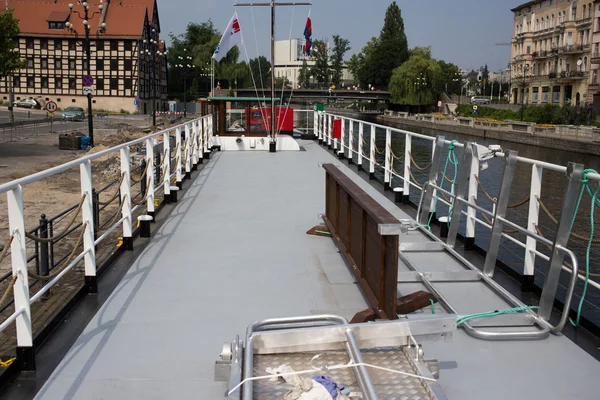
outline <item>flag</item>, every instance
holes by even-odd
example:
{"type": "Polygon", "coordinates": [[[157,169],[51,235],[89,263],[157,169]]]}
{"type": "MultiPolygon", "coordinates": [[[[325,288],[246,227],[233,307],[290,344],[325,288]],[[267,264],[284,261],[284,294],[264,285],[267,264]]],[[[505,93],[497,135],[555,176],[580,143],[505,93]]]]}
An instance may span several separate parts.
{"type": "Polygon", "coordinates": [[[241,34],[241,30],[237,16],[237,14],[234,14],[227,26],[224,32],[221,40],[214,53],[212,58],[217,61],[221,61],[233,47],[237,46],[240,43],[242,38],[241,34]]]}
{"type": "Polygon", "coordinates": [[[310,18],[311,17],[308,17],[306,23],[305,29],[304,32],[304,36],[306,40],[305,51],[306,55],[310,56],[311,54],[312,40],[312,22],[310,18]]]}

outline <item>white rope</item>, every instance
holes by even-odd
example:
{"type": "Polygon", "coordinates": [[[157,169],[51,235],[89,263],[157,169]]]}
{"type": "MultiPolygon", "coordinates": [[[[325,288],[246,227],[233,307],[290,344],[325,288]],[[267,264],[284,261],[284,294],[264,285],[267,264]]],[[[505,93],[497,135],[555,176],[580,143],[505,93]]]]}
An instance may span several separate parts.
{"type": "MultiPolygon", "coordinates": [[[[250,70],[251,75],[257,99],[260,99],[257,88],[256,82],[250,63],[250,61],[246,45],[243,34],[240,28],[240,33],[245,54],[247,63],[250,70]]],[[[259,103],[259,108],[263,122],[267,122],[266,121],[265,115],[262,108],[259,103]]],[[[257,61],[259,65],[259,70],[260,72],[260,61],[257,57],[257,61]]],[[[250,119],[250,115],[245,116],[249,122],[250,119]]],[[[236,11],[236,15],[239,22],[239,18],[236,11]]],[[[256,29],[254,26],[255,32],[255,38],[256,36],[256,29]]],[[[249,106],[248,113],[251,112],[250,108],[249,106]]],[[[249,124],[246,127],[250,130],[249,124]]],[[[263,90],[263,100],[264,98],[264,88],[263,90]]],[[[261,80],[262,78],[262,73],[258,72],[261,74],[261,80]]],[[[258,49],[258,43],[257,45],[257,51],[258,49]]],[[[245,133],[250,133],[249,131],[245,133]]]]}
{"type": "Polygon", "coordinates": [[[246,378],[232,389],[228,393],[228,397],[247,382],[283,377],[306,374],[312,374],[316,372],[320,372],[322,373],[336,370],[345,369],[363,366],[396,374],[406,376],[431,382],[436,382],[436,380],[431,378],[405,372],[364,363],[352,363],[329,366],[317,367],[313,366],[313,362],[322,355],[318,354],[311,359],[311,370],[297,371],[277,374],[273,374],[255,377],[246,378]]]}

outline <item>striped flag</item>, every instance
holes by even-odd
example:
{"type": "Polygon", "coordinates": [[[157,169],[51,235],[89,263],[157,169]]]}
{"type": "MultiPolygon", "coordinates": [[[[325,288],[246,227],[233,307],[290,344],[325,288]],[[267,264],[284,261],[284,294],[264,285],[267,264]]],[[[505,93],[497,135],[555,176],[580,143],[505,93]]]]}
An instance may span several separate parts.
{"type": "Polygon", "coordinates": [[[311,55],[312,39],[312,22],[310,17],[308,17],[306,23],[305,29],[304,32],[304,36],[306,40],[305,50],[305,54],[309,56],[311,55]]]}
{"type": "Polygon", "coordinates": [[[238,45],[242,40],[241,30],[239,22],[236,14],[235,13],[229,22],[224,32],[221,40],[214,53],[212,58],[216,60],[217,62],[222,60],[232,48],[238,45]]]}

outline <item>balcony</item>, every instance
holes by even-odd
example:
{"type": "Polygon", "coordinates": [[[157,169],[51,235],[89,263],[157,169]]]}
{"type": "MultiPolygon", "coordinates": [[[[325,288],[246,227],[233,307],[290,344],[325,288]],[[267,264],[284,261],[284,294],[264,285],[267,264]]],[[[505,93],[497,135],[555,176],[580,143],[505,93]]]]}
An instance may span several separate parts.
{"type": "Polygon", "coordinates": [[[561,47],[558,49],[560,53],[567,54],[573,54],[582,53],[590,50],[592,45],[588,44],[582,45],[583,44],[579,44],[577,45],[568,45],[561,47]]]}
{"type": "Polygon", "coordinates": [[[576,26],[578,29],[585,28],[590,25],[591,25],[592,21],[592,18],[590,17],[586,17],[588,18],[583,18],[576,21],[576,26]]]}
{"type": "Polygon", "coordinates": [[[572,71],[568,72],[564,71],[556,75],[557,76],[558,82],[563,83],[579,80],[587,79],[588,78],[588,74],[587,72],[579,71],[572,71]]]}
{"type": "Polygon", "coordinates": [[[591,58],[591,62],[594,64],[600,64],[600,53],[592,53],[591,58]]]}

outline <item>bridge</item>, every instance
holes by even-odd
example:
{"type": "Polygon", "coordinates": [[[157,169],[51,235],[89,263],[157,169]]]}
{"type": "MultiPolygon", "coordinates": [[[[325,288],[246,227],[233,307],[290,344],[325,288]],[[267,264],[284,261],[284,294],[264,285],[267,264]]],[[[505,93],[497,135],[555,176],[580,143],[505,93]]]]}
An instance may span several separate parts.
{"type": "MultiPolygon", "coordinates": [[[[346,90],[337,90],[309,89],[295,89],[293,92],[293,99],[296,101],[320,101],[326,103],[338,100],[353,100],[389,102],[392,93],[386,91],[368,91],[346,90]]],[[[258,91],[258,97],[263,97],[270,98],[271,94],[270,89],[260,89],[249,88],[245,89],[237,89],[236,93],[238,97],[256,97],[258,91]]],[[[291,89],[286,89],[283,95],[283,100],[288,101],[291,94],[291,89]]],[[[281,94],[281,89],[277,89],[278,98],[281,94]]]]}

